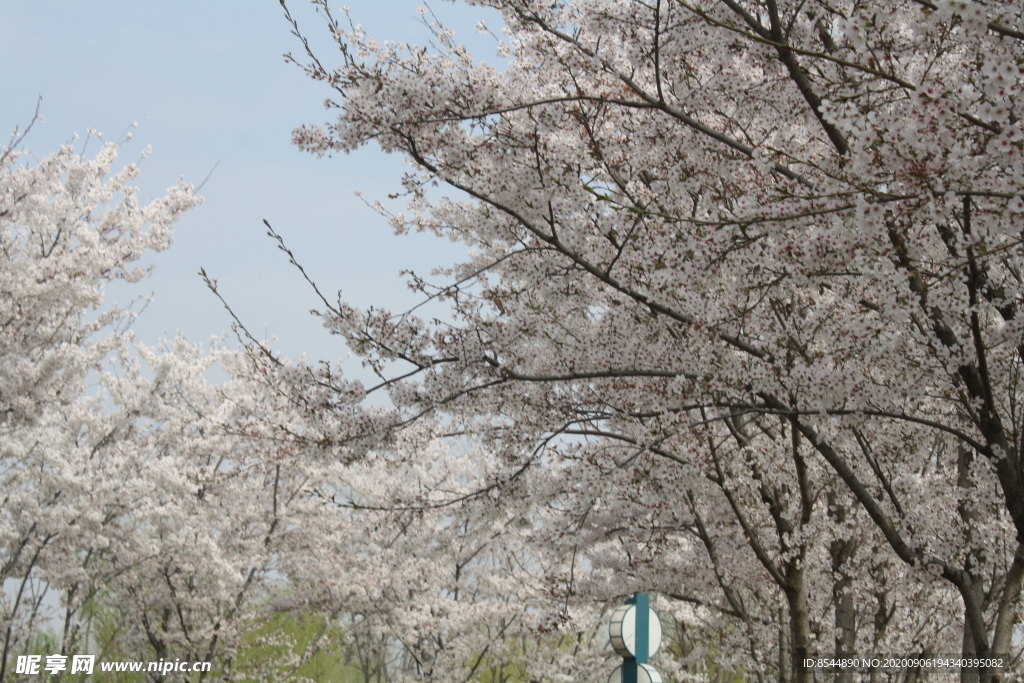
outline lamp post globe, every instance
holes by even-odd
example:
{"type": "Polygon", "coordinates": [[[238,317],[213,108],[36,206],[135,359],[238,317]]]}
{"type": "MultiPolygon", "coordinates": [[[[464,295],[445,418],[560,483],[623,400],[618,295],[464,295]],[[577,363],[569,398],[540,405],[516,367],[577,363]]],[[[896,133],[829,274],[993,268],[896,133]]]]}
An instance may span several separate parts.
{"type": "MultiPolygon", "coordinates": [[[[624,604],[614,610],[610,619],[609,628],[609,636],[613,648],[618,655],[624,658],[638,658],[637,638],[638,604],[624,604]]],[[[660,619],[654,611],[647,607],[648,621],[647,645],[645,659],[649,659],[656,654],[660,647],[662,636],[662,629],[660,619]]]]}
{"type": "MultiPolygon", "coordinates": [[[[663,683],[663,680],[659,672],[649,665],[643,664],[636,664],[636,679],[637,683],[663,683]]],[[[619,666],[613,671],[608,680],[608,683],[624,683],[624,666],[619,666]]]]}

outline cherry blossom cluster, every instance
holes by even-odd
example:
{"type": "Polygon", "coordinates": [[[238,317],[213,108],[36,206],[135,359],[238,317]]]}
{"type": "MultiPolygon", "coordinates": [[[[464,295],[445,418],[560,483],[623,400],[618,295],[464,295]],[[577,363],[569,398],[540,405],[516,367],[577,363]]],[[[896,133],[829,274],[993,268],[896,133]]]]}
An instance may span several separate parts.
{"type": "MultiPolygon", "coordinates": [[[[330,123],[296,129],[295,144],[318,155],[375,144],[413,166],[401,184],[410,206],[389,218],[397,231],[427,231],[464,243],[471,251],[446,282],[411,281],[428,298],[450,306],[446,321],[333,305],[322,311],[325,323],[385,379],[378,388],[392,396],[394,430],[431,418],[478,443],[500,465],[495,505],[526,512],[537,577],[550,590],[549,612],[557,633],[593,627],[608,602],[636,589],[657,589],[676,620],[678,674],[697,674],[710,662],[770,678],[810,681],[801,657],[871,651],[994,653],[1014,648],[1024,570],[1022,331],[1024,161],[1020,110],[1024,5],[963,2],[808,3],[783,0],[546,1],[488,0],[506,24],[495,45],[503,65],[480,63],[436,21],[432,49],[378,41],[316,2],[342,55],[335,68],[310,53],[301,63],[309,76],[333,88],[330,123]]],[[[536,680],[559,680],[553,670],[537,663],[536,680]]]]}

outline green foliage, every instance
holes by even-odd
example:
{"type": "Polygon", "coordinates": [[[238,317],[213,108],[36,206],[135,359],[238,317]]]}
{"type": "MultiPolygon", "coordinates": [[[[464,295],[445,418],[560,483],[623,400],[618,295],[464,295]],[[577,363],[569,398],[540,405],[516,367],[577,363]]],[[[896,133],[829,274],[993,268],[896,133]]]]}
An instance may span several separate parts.
{"type": "Polygon", "coordinates": [[[325,615],[279,613],[271,616],[250,631],[232,664],[232,669],[247,681],[282,681],[289,680],[330,681],[340,683],[364,683],[364,678],[358,666],[352,664],[346,654],[343,631],[325,615]]]}
{"type": "Polygon", "coordinates": [[[496,657],[486,653],[479,654],[475,663],[474,675],[470,680],[476,683],[527,683],[529,680],[525,664],[528,655],[525,647],[517,643],[513,642],[506,645],[504,657],[496,657]]]}
{"type": "MultiPolygon", "coordinates": [[[[246,682],[327,681],[338,683],[365,683],[365,679],[358,666],[352,664],[346,652],[341,629],[330,623],[330,618],[319,614],[282,614],[275,614],[253,626],[231,662],[214,662],[214,669],[203,680],[216,680],[223,676],[225,666],[230,666],[234,674],[246,682]]],[[[153,653],[125,652],[119,640],[127,626],[118,607],[99,595],[87,605],[83,641],[89,643],[75,649],[77,654],[96,653],[96,662],[93,674],[66,674],[61,680],[79,683],[135,683],[144,680],[144,674],[128,672],[102,672],[99,662],[151,660],[155,659],[153,653]]],[[[27,653],[45,656],[61,652],[60,639],[54,632],[43,632],[34,638],[27,653]]],[[[194,673],[189,680],[195,682],[200,681],[200,673],[194,673]]]]}

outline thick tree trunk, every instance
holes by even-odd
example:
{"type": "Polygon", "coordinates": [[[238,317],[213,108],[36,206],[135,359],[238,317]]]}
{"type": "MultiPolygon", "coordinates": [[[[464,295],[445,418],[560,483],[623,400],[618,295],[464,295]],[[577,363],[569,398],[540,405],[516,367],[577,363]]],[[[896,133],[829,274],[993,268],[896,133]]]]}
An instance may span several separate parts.
{"type": "Polygon", "coordinates": [[[787,571],[788,586],[785,590],[789,609],[791,649],[792,655],[791,659],[792,683],[814,683],[814,670],[804,666],[805,659],[810,658],[810,620],[803,569],[798,560],[790,561],[787,571]]]}
{"type": "Polygon", "coordinates": [[[778,657],[779,683],[789,683],[790,677],[790,660],[791,656],[784,613],[781,607],[778,612],[778,657]]]}
{"type": "Polygon", "coordinates": [[[1019,543],[1012,564],[1006,575],[1003,589],[1000,596],[1000,600],[992,646],[992,654],[1008,654],[1011,646],[1014,629],[1017,623],[1016,618],[1017,607],[1024,584],[1024,545],[1019,543]]]}
{"type": "MultiPolygon", "coordinates": [[[[969,658],[975,654],[975,647],[970,627],[965,614],[962,643],[962,654],[964,658],[969,658]]],[[[977,669],[962,668],[960,672],[960,683],[978,683],[979,679],[977,669]]]]}
{"type": "MultiPolygon", "coordinates": [[[[852,596],[849,592],[840,590],[835,596],[835,658],[840,659],[848,658],[854,651],[856,640],[856,610],[852,596]]],[[[853,669],[840,671],[835,678],[835,683],[854,683],[856,679],[853,669]]],[[[839,588],[843,581],[837,581],[834,587],[839,588]]]]}

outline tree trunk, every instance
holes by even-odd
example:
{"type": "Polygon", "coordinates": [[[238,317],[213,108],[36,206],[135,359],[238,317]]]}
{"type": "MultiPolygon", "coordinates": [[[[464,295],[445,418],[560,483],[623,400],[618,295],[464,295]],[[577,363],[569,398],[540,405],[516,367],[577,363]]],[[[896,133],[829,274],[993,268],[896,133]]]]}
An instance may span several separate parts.
{"type": "MultiPolygon", "coordinates": [[[[856,610],[852,595],[846,591],[841,591],[835,598],[835,658],[840,659],[848,658],[854,651],[856,639],[856,610]]],[[[835,683],[854,683],[856,679],[854,670],[840,670],[835,677],[835,683]]],[[[842,581],[838,581],[834,586],[839,587],[842,581]]]]}
{"type": "Polygon", "coordinates": [[[1017,623],[1016,618],[1016,608],[1019,601],[1024,583],[1024,544],[1018,544],[1012,564],[1006,575],[1004,586],[1000,596],[1000,600],[992,646],[992,653],[996,655],[1004,655],[1009,653],[1011,646],[1014,629],[1017,623]]]}
{"type": "MultiPolygon", "coordinates": [[[[856,646],[856,607],[852,596],[848,589],[852,581],[846,568],[857,549],[857,540],[837,538],[831,542],[830,547],[832,570],[834,576],[832,590],[833,595],[835,638],[834,656],[838,659],[848,658],[854,651],[856,646]]],[[[847,508],[833,489],[828,495],[829,511],[835,525],[839,528],[846,522],[847,508]]],[[[855,683],[855,672],[851,670],[839,670],[834,679],[835,683],[855,683]]]]}
{"type": "Polygon", "coordinates": [[[785,617],[783,610],[780,608],[778,612],[778,657],[779,683],[789,683],[790,675],[790,669],[789,665],[791,656],[788,638],[787,637],[785,617]]]}
{"type": "Polygon", "coordinates": [[[810,657],[810,622],[803,568],[800,564],[800,559],[791,560],[787,568],[787,586],[785,590],[789,609],[790,627],[792,683],[814,683],[814,669],[805,667],[804,660],[810,657]]]}
{"type": "MultiPolygon", "coordinates": [[[[962,654],[964,658],[969,658],[975,654],[975,648],[972,634],[969,623],[965,614],[962,643],[962,654]]],[[[978,683],[979,678],[977,669],[962,668],[960,672],[960,683],[978,683]]]]}

